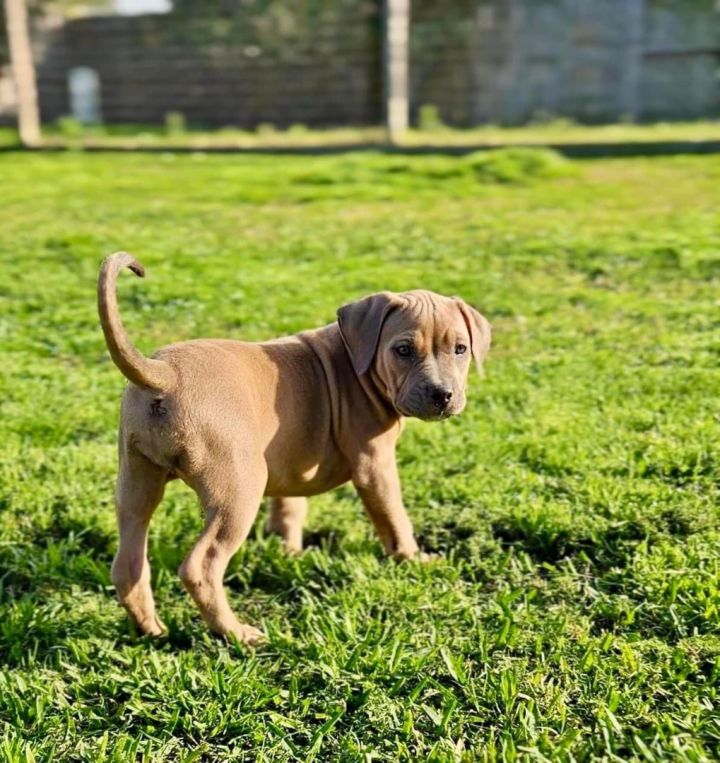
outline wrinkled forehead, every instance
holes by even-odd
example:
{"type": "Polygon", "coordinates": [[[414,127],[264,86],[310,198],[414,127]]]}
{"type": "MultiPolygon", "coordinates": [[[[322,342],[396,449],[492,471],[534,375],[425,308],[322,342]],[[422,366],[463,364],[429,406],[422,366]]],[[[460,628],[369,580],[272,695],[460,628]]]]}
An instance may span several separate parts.
{"type": "Polygon", "coordinates": [[[388,317],[383,328],[383,339],[407,333],[409,338],[415,336],[443,338],[448,332],[458,335],[467,334],[467,328],[461,312],[455,300],[425,291],[415,291],[401,294],[403,305],[393,310],[388,317]]]}

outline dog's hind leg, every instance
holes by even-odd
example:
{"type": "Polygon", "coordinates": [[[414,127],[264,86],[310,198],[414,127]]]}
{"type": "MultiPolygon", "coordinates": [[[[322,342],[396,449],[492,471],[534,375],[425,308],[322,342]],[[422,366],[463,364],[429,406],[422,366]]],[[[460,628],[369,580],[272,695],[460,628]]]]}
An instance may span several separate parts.
{"type": "Polygon", "coordinates": [[[263,639],[263,633],[254,627],[240,622],[229,605],[223,585],[223,578],[229,561],[247,536],[258,511],[267,480],[267,471],[264,463],[244,464],[227,475],[214,470],[194,481],[206,514],[206,525],[200,537],[178,571],[182,582],[197,604],[204,619],[212,631],[220,635],[233,636],[244,643],[253,644],[263,639]]]}
{"type": "Polygon", "coordinates": [[[120,468],[116,490],[116,508],[120,540],[119,547],[112,566],[111,577],[119,599],[140,631],[149,635],[161,635],[166,629],[156,614],[154,600],[150,582],[150,568],[147,557],[147,540],[149,523],[154,511],[162,499],[167,478],[167,470],[157,466],[138,453],[121,449],[120,468]]]}
{"type": "Polygon", "coordinates": [[[301,553],[303,545],[303,526],[307,513],[307,499],[303,497],[283,497],[271,499],[269,513],[266,527],[267,532],[279,535],[283,540],[284,548],[287,553],[301,553]]]}

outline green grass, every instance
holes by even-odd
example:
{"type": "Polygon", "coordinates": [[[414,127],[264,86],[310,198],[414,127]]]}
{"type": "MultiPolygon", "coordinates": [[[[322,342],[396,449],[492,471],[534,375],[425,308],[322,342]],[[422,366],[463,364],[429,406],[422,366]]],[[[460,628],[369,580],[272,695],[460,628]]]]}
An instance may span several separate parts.
{"type": "MultiPolygon", "coordinates": [[[[184,127],[184,121],[174,128],[172,117],[170,126],[130,124],[97,126],[84,126],[72,119],[66,118],[43,128],[45,144],[51,146],[139,147],[150,148],[175,147],[228,147],[244,148],[341,146],[358,144],[383,145],[387,143],[387,132],[381,127],[348,127],[316,130],[298,124],[284,131],[271,125],[259,125],[255,131],[229,127],[213,130],[191,125],[184,127]]],[[[464,129],[454,128],[439,124],[432,129],[413,128],[397,141],[402,146],[490,146],[524,144],[635,143],[685,141],[720,141],[720,119],[713,119],[684,122],[637,124],[580,125],[568,120],[558,119],[519,127],[488,125],[464,129]]],[[[11,130],[0,131],[0,145],[16,143],[17,139],[11,130]]]]}
{"type": "Polygon", "coordinates": [[[314,157],[0,154],[0,346],[0,760],[158,761],[714,760],[720,756],[720,621],[719,414],[720,156],[571,163],[503,152],[493,159],[360,155],[314,157]],[[312,500],[306,554],[287,559],[259,527],[231,564],[227,582],[233,604],[242,617],[267,629],[269,642],[254,652],[210,638],[174,572],[202,526],[194,494],[173,482],[152,524],[150,554],[159,608],[172,633],[165,641],[137,639],[113,595],[108,572],[116,541],[112,503],[118,403],[125,382],[108,359],[95,311],[95,276],[102,256],[122,247],[134,253],[148,269],[148,279],[121,278],[121,310],[132,337],[146,353],[173,340],[216,335],[259,340],[330,322],[338,305],[370,291],[422,287],[465,297],[490,317],[496,334],[483,379],[473,376],[466,413],[441,425],[410,421],[398,451],[405,498],[423,547],[445,557],[428,567],[385,562],[353,491],[347,487],[312,500]]]}
{"type": "Polygon", "coordinates": [[[14,148],[19,147],[20,143],[18,134],[16,130],[10,127],[0,127],[0,148],[14,148]]]}

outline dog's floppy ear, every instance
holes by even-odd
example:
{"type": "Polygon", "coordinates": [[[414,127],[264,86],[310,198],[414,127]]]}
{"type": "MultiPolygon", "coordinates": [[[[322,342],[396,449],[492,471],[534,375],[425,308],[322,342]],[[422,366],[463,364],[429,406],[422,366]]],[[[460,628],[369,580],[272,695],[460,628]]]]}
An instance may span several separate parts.
{"type": "Polygon", "coordinates": [[[458,305],[467,326],[470,335],[472,356],[479,371],[482,371],[482,363],[490,347],[491,341],[491,328],[489,322],[474,308],[468,305],[465,301],[458,297],[453,297],[458,305]]]}
{"type": "Polygon", "coordinates": [[[376,353],[381,332],[384,323],[391,310],[401,304],[396,295],[390,292],[380,292],[355,301],[340,308],[337,312],[337,317],[341,335],[356,374],[361,375],[367,372],[371,365],[376,353]]]}

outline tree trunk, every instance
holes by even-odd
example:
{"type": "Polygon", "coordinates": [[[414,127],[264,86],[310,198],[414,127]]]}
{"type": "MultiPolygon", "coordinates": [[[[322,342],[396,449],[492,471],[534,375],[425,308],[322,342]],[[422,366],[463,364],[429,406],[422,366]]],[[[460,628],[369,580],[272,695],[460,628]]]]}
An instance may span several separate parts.
{"type": "Polygon", "coordinates": [[[35,71],[29,33],[28,15],[25,0],[5,0],[5,11],[8,42],[12,69],[18,101],[18,123],[20,138],[23,145],[30,147],[40,144],[40,124],[35,71]]]}
{"type": "Polygon", "coordinates": [[[391,142],[395,142],[408,129],[409,113],[408,81],[409,59],[409,36],[410,0],[384,0],[384,79],[386,124],[391,142]]]}

